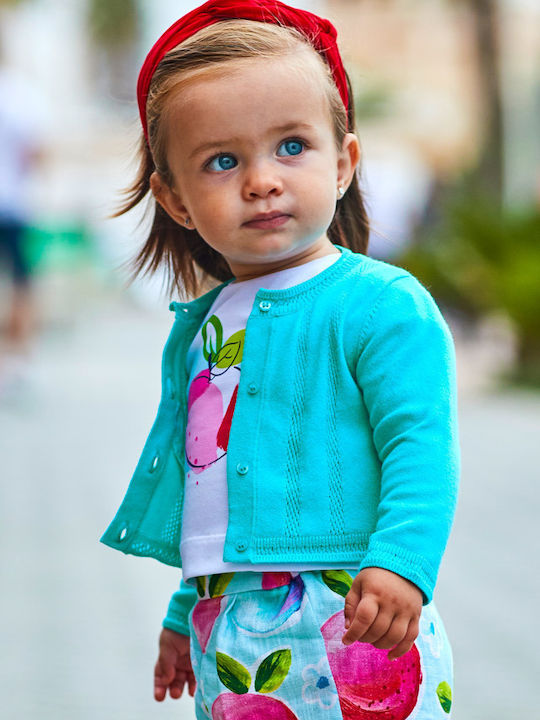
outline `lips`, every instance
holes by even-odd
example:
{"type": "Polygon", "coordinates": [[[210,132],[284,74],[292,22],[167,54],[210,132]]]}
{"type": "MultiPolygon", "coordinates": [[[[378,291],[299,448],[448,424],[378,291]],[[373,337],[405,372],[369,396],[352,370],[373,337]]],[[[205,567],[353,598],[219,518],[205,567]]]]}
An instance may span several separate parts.
{"type": "Polygon", "coordinates": [[[289,220],[290,216],[291,215],[278,211],[267,213],[261,213],[255,216],[250,220],[242,224],[246,227],[263,229],[279,227],[284,224],[289,220]]]}

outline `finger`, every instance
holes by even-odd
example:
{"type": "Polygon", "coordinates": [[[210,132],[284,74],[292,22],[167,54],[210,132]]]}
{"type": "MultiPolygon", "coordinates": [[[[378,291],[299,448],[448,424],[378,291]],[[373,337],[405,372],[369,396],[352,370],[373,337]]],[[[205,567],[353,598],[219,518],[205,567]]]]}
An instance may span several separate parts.
{"type": "MultiPolygon", "coordinates": [[[[362,636],[357,639],[361,642],[365,642],[374,645],[389,631],[392,625],[394,618],[393,613],[379,609],[379,612],[367,630],[362,636]]],[[[403,635],[398,638],[390,645],[387,647],[392,647],[398,641],[402,639],[403,635]]],[[[403,634],[406,629],[405,627],[403,634]]]]}
{"type": "Polygon", "coordinates": [[[375,648],[380,649],[388,649],[392,648],[402,641],[405,637],[409,626],[409,618],[405,617],[395,616],[392,621],[385,634],[381,636],[378,640],[372,643],[375,648]]]}
{"type": "Polygon", "coordinates": [[[161,679],[156,677],[154,680],[154,697],[156,701],[160,702],[165,699],[168,685],[164,683],[161,679]]]}
{"type": "Polygon", "coordinates": [[[189,695],[193,697],[195,695],[196,689],[196,683],[195,676],[191,672],[188,676],[188,691],[189,695]]]}
{"type": "Polygon", "coordinates": [[[411,648],[418,635],[419,627],[419,623],[418,618],[410,621],[407,631],[403,640],[396,645],[388,654],[388,659],[393,660],[407,653],[411,648]]]}
{"type": "Polygon", "coordinates": [[[157,686],[155,683],[154,688],[154,697],[156,701],[161,702],[165,699],[166,693],[166,689],[165,687],[157,686]]]}
{"type": "Polygon", "coordinates": [[[373,596],[368,595],[363,597],[361,601],[358,605],[350,626],[342,638],[343,644],[348,645],[356,641],[366,633],[377,616],[379,609],[378,603],[373,596]]]}
{"type": "Polygon", "coordinates": [[[357,583],[354,581],[351,587],[345,598],[344,614],[345,618],[345,627],[349,628],[355,615],[357,607],[361,599],[361,593],[359,589],[357,589],[357,583]]]}
{"type": "Polygon", "coordinates": [[[177,672],[176,677],[170,685],[169,690],[170,697],[174,699],[178,699],[182,696],[184,685],[187,679],[186,673],[182,672],[177,672]]]}
{"type": "Polygon", "coordinates": [[[155,666],[154,673],[154,698],[158,701],[164,700],[166,695],[167,689],[174,676],[174,668],[171,664],[162,663],[159,659],[155,666]]]}

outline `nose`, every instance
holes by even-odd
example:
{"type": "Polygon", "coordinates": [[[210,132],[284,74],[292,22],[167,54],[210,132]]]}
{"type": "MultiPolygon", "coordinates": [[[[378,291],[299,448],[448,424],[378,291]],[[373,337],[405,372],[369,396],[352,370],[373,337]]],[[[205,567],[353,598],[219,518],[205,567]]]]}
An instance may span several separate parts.
{"type": "Polygon", "coordinates": [[[261,160],[252,164],[246,169],[243,187],[243,194],[245,199],[265,198],[271,195],[280,195],[283,191],[283,185],[282,180],[275,165],[271,161],[261,160]]]}

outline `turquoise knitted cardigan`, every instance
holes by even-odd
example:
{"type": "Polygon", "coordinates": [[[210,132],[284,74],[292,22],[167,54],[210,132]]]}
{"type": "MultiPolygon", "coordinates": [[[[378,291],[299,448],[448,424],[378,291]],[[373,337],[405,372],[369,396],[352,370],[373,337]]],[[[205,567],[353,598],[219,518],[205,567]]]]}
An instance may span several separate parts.
{"type": "MultiPolygon", "coordinates": [[[[429,293],[407,271],[337,246],[342,255],[333,265],[305,282],[288,289],[258,290],[246,328],[240,382],[227,452],[229,519],[223,558],[236,563],[274,563],[335,563],[386,568],[414,582],[430,602],[455,509],[459,469],[454,352],[450,332],[429,293]]],[[[210,307],[225,283],[190,303],[171,303],[176,319],[164,351],[162,367],[162,394],[157,416],[123,502],[101,541],[126,553],[151,557],[181,567],[179,551],[184,483],[184,451],[188,373],[186,369],[186,353],[210,307]]],[[[183,583],[173,596],[165,626],[187,633],[187,616],[197,597],[194,588],[183,583]]]]}

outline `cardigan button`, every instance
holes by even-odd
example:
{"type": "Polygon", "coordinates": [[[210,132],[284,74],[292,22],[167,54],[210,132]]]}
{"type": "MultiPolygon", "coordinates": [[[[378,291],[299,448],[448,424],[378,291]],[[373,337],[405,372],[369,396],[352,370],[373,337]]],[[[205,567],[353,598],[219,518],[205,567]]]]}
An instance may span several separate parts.
{"type": "Polygon", "coordinates": [[[247,464],[242,463],[238,463],[236,467],[237,473],[241,475],[243,475],[247,474],[249,468],[247,464]]]}
{"type": "Polygon", "coordinates": [[[235,546],[237,551],[239,552],[243,552],[247,550],[248,544],[246,540],[240,540],[238,541],[237,541],[235,546]]]}
{"type": "Polygon", "coordinates": [[[261,310],[261,311],[266,312],[271,308],[272,304],[270,301],[264,301],[264,300],[259,303],[259,306],[261,310]]]}
{"type": "Polygon", "coordinates": [[[250,383],[247,389],[249,394],[253,395],[257,393],[258,392],[258,388],[257,384],[253,383],[250,383]]]}

